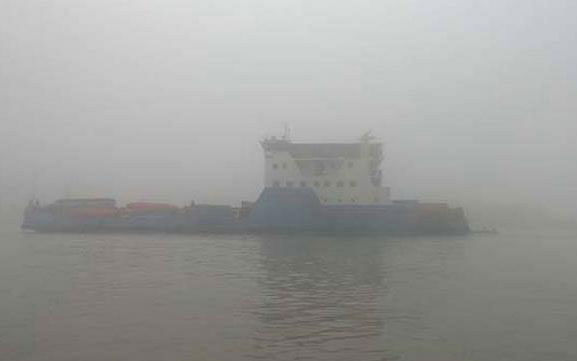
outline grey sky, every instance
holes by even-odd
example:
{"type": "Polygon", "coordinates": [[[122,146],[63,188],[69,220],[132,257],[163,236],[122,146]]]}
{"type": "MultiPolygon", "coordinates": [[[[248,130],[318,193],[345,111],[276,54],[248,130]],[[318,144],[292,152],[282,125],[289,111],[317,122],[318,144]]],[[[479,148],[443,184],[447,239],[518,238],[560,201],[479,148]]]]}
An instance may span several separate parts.
{"type": "Polygon", "coordinates": [[[75,195],[109,195],[121,199],[163,199],[184,203],[192,198],[209,202],[232,203],[257,197],[262,185],[262,155],[257,141],[262,135],[282,131],[283,122],[291,124],[295,140],[351,140],[370,128],[385,141],[388,154],[384,168],[393,196],[445,200],[466,205],[492,201],[551,205],[575,215],[577,192],[577,122],[577,53],[575,45],[577,2],[561,0],[549,1],[506,0],[502,1],[445,0],[429,1],[305,1],[287,0],[209,1],[3,0],[0,9],[0,201],[21,202],[35,192],[47,200],[62,196],[66,189],[75,195]]]}

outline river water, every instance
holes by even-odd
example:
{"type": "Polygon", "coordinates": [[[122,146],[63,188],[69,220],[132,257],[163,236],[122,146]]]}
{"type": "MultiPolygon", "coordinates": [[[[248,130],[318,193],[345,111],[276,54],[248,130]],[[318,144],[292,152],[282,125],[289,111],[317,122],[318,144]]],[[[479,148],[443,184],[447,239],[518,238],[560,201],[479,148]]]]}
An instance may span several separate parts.
{"type": "Polygon", "coordinates": [[[377,237],[211,236],[174,235],[48,234],[23,233],[10,223],[0,230],[0,360],[70,361],[147,360],[339,360],[488,361],[503,360],[536,361],[577,360],[577,237],[574,232],[546,231],[524,232],[505,231],[495,236],[396,238],[377,237]]]}

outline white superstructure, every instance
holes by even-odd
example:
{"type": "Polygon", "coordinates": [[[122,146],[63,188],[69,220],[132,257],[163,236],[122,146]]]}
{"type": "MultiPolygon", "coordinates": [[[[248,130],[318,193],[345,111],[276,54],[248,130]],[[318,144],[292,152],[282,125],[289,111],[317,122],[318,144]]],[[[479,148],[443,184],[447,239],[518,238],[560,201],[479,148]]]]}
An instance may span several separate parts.
{"type": "Polygon", "coordinates": [[[389,189],[382,186],[382,174],[380,167],[383,158],[382,153],[382,143],[373,141],[372,137],[367,133],[357,143],[292,143],[287,134],[281,138],[271,137],[267,138],[261,142],[265,155],[265,187],[309,187],[314,190],[323,204],[348,204],[365,205],[386,204],[390,202],[389,189]]]}

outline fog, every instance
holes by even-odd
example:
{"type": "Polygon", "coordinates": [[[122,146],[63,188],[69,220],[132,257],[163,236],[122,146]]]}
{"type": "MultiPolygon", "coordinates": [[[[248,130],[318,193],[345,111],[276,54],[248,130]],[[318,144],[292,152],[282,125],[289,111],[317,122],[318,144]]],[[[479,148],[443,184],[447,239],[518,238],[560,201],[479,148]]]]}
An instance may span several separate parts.
{"type": "Polygon", "coordinates": [[[140,199],[169,201],[181,205],[191,201],[231,204],[256,198],[262,188],[263,155],[258,142],[266,134],[279,134],[288,123],[295,141],[353,141],[369,129],[385,143],[384,178],[394,197],[449,201],[474,211],[488,207],[536,209],[556,217],[576,217],[577,182],[576,139],[577,90],[576,3],[568,0],[438,1],[314,1],[282,0],[271,1],[81,0],[3,0],[0,15],[0,209],[20,208],[32,195],[46,201],[65,196],[111,196],[122,202],[140,199]]]}

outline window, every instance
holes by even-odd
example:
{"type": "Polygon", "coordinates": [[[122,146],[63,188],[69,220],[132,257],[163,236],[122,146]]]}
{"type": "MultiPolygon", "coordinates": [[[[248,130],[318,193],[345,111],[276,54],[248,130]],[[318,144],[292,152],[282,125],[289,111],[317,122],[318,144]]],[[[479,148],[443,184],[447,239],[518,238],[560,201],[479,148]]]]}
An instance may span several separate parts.
{"type": "Polygon", "coordinates": [[[282,164],[282,168],[285,169],[287,168],[287,165],[284,161],[282,164]]]}
{"type": "Polygon", "coordinates": [[[287,187],[292,187],[294,186],[294,182],[292,181],[287,181],[286,184],[287,187]]]}
{"type": "Polygon", "coordinates": [[[337,187],[342,187],[344,186],[344,182],[342,181],[338,181],[336,184],[337,187]]]}
{"type": "Polygon", "coordinates": [[[357,185],[356,181],[350,181],[350,187],[356,187],[357,185]]]}
{"type": "Polygon", "coordinates": [[[306,187],[307,185],[308,184],[304,181],[301,181],[300,184],[301,187],[306,187]]]}
{"type": "Polygon", "coordinates": [[[324,184],[325,187],[330,187],[331,186],[331,182],[329,181],[325,181],[324,184]]]}
{"type": "Polygon", "coordinates": [[[273,183],[273,187],[280,187],[280,182],[278,181],[274,181],[273,183]]]}
{"type": "Polygon", "coordinates": [[[314,184],[315,187],[319,187],[320,186],[320,182],[319,181],[315,181],[314,184]]]}
{"type": "Polygon", "coordinates": [[[276,169],[274,170],[278,169],[278,164],[276,163],[273,164],[273,169],[276,169]]]}

